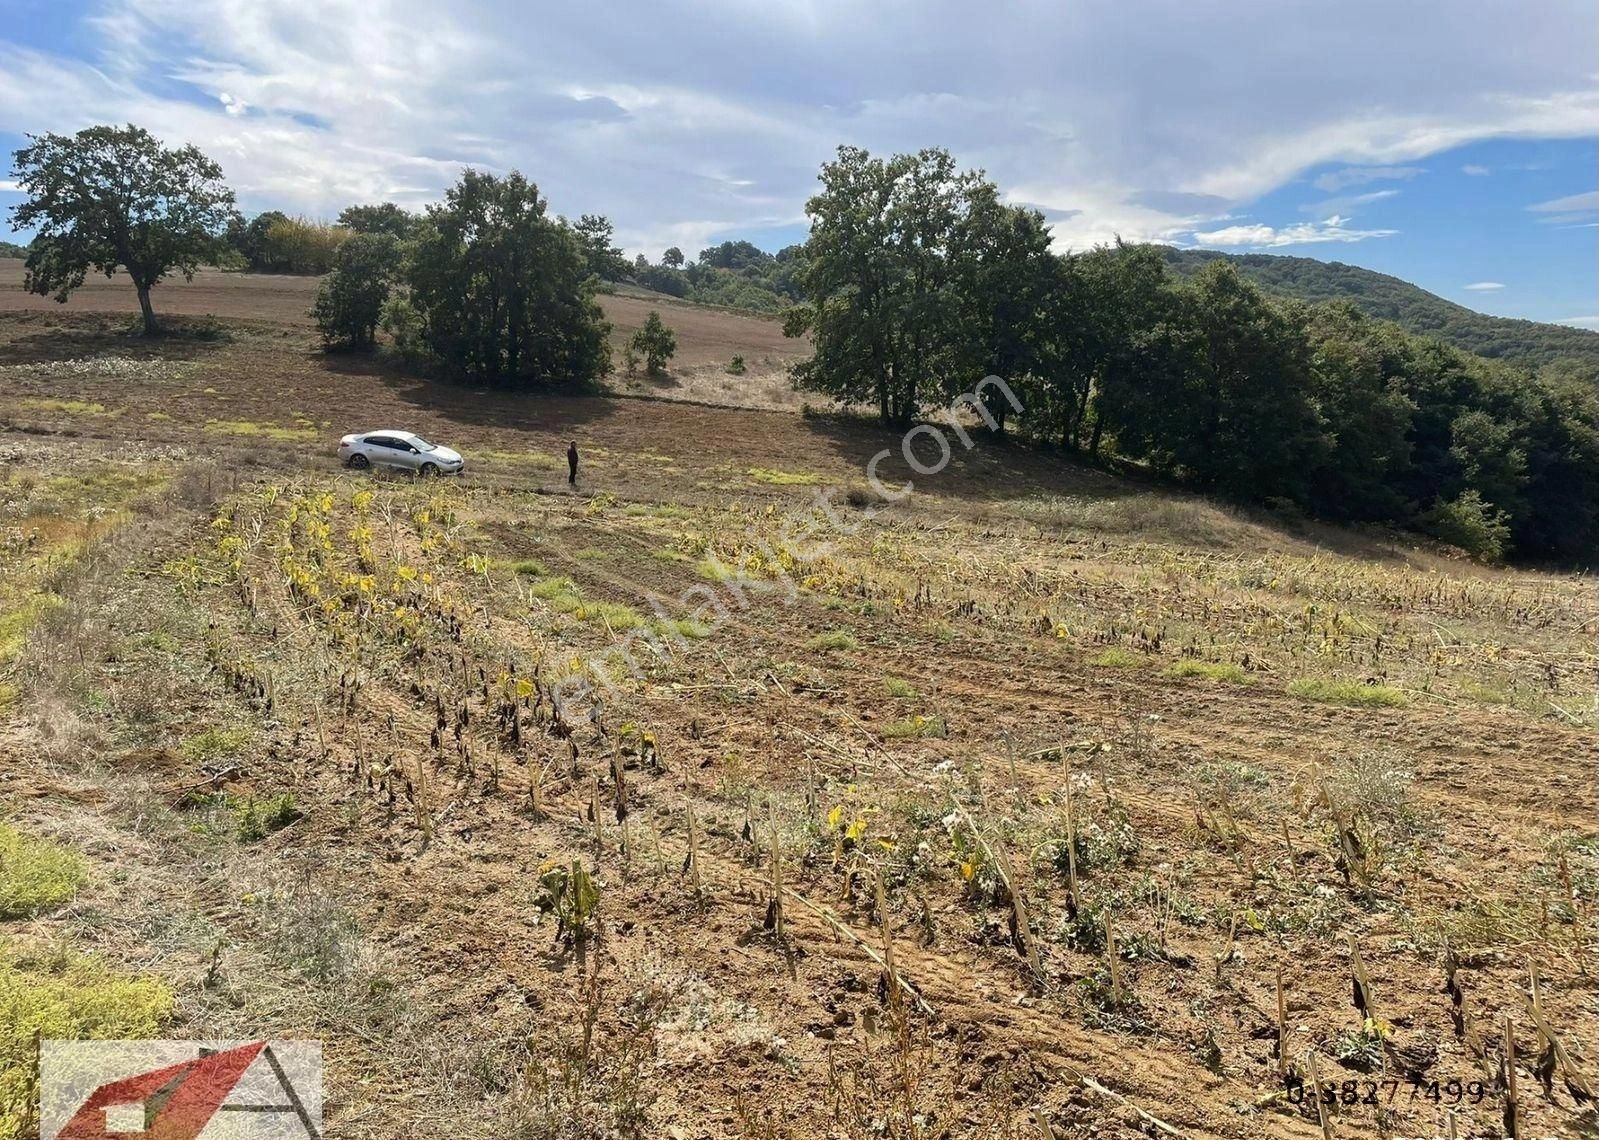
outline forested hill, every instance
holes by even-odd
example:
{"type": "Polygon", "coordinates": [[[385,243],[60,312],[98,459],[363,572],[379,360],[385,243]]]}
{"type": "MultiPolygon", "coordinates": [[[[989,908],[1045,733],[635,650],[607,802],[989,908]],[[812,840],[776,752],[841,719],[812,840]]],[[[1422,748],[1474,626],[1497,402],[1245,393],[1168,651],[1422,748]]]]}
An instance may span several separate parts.
{"type": "Polygon", "coordinates": [[[1557,325],[1485,315],[1449,301],[1395,277],[1346,264],[1299,257],[1257,254],[1235,255],[1205,250],[1187,250],[1159,246],[1173,272],[1187,278],[1212,261],[1226,258],[1237,270],[1267,292],[1314,302],[1343,299],[1351,302],[1371,316],[1393,321],[1414,334],[1431,336],[1471,353],[1534,367],[1565,358],[1576,360],[1599,376],[1599,333],[1557,325]]]}

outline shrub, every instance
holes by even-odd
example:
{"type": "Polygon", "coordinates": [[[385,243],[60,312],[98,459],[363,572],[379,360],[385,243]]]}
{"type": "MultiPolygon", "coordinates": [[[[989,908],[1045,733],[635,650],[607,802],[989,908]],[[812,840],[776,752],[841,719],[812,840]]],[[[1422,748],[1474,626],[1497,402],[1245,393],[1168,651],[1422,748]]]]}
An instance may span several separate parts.
{"type": "Polygon", "coordinates": [[[1507,516],[1487,502],[1474,490],[1468,490],[1453,500],[1439,503],[1423,520],[1426,530],[1439,539],[1464,551],[1473,558],[1486,563],[1496,563],[1502,560],[1510,542],[1511,533],[1507,516]]]}
{"type": "Polygon", "coordinates": [[[337,249],[333,271],[322,281],[311,312],[326,347],[368,348],[372,346],[400,263],[400,244],[391,234],[355,234],[337,249]]]}
{"type": "Polygon", "coordinates": [[[746,372],[746,367],[744,359],[742,355],[734,355],[731,361],[724,371],[731,375],[744,375],[746,372]]]}
{"type": "Polygon", "coordinates": [[[632,337],[629,347],[644,358],[647,372],[654,374],[663,371],[666,362],[675,354],[677,344],[675,332],[663,323],[657,311],[651,310],[644,325],[632,337]]]}

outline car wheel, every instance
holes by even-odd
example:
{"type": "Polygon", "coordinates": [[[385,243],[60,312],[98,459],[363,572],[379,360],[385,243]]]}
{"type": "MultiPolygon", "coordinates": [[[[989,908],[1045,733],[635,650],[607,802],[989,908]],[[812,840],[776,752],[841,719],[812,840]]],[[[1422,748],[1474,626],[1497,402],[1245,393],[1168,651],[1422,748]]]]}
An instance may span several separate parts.
{"type": "Polygon", "coordinates": [[[353,469],[362,470],[370,467],[370,460],[363,454],[358,453],[351,456],[348,462],[348,466],[353,469]]]}
{"type": "Polygon", "coordinates": [[[422,464],[419,469],[420,475],[425,478],[436,476],[439,474],[439,469],[434,463],[428,462],[422,464]]]}

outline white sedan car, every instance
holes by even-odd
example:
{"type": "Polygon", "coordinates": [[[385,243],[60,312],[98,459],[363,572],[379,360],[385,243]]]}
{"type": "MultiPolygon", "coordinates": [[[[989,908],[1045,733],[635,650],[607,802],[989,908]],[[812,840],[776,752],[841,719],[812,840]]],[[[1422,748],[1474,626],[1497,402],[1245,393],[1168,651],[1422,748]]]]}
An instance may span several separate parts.
{"type": "Polygon", "coordinates": [[[345,435],[339,442],[337,454],[343,463],[352,468],[386,467],[426,476],[460,473],[465,462],[459,452],[433,443],[414,433],[400,430],[381,430],[372,432],[345,435]]]}

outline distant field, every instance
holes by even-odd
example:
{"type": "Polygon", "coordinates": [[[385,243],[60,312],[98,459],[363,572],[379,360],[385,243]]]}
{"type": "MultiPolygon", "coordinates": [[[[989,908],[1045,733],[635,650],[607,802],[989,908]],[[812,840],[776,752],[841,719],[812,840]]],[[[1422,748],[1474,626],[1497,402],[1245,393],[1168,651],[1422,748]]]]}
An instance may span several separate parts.
{"type": "MultiPolygon", "coordinates": [[[[613,327],[612,338],[618,372],[611,381],[620,391],[740,406],[798,408],[802,399],[790,390],[786,380],[787,364],[808,354],[808,343],[783,337],[780,320],[685,304],[673,298],[605,295],[598,299],[613,327]],[[621,349],[654,308],[678,335],[678,350],[665,377],[652,378],[621,375],[621,349]],[[724,372],[734,355],[743,355],[747,372],[737,377],[724,372]]],[[[310,328],[309,310],[320,280],[314,277],[231,273],[202,269],[190,283],[179,277],[163,282],[152,294],[157,313],[265,321],[310,328]]],[[[23,262],[0,257],[0,312],[23,310],[83,312],[137,313],[135,293],[124,277],[93,276],[64,304],[22,290],[23,262]]]]}

